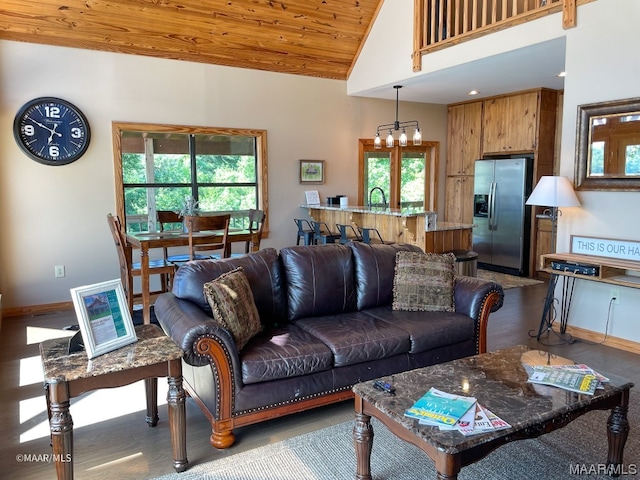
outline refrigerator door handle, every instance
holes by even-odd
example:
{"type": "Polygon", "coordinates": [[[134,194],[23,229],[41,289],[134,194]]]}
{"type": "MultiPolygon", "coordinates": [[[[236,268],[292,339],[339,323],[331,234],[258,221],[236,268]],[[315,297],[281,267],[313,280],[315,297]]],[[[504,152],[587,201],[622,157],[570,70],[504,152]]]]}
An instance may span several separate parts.
{"type": "Polygon", "coordinates": [[[489,230],[495,230],[496,227],[495,222],[495,205],[496,183],[492,181],[490,185],[489,196],[488,221],[489,230]]]}

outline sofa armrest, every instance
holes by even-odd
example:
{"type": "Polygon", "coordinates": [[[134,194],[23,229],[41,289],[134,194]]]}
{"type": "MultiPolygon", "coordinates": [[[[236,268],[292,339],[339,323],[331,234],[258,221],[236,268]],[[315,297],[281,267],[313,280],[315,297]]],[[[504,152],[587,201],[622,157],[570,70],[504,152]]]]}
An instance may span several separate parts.
{"type": "Polygon", "coordinates": [[[492,281],[483,280],[475,277],[461,276],[456,276],[454,291],[455,312],[464,314],[472,318],[475,323],[476,331],[476,353],[485,353],[487,338],[486,332],[488,323],[489,314],[496,311],[502,307],[504,299],[504,292],[502,286],[492,281]]]}
{"type": "Polygon", "coordinates": [[[196,304],[190,301],[177,298],[174,294],[169,292],[160,295],[156,300],[154,308],[157,319],[164,332],[184,351],[184,360],[191,366],[203,366],[211,363],[208,352],[203,352],[201,347],[197,345],[205,338],[218,344],[221,350],[225,352],[225,356],[232,362],[231,369],[235,371],[239,371],[240,362],[237,348],[232,334],[212,318],[196,304]]]}

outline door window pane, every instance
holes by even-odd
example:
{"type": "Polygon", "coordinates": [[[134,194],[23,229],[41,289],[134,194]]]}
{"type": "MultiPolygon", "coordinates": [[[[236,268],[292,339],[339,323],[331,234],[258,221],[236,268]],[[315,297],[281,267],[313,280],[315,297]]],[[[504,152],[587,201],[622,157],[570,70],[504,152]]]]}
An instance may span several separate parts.
{"type": "Polygon", "coordinates": [[[425,154],[420,152],[403,152],[401,162],[400,195],[400,204],[401,208],[407,208],[424,209],[425,180],[426,178],[426,163],[425,154]]]}
{"type": "Polygon", "coordinates": [[[391,155],[387,152],[365,152],[365,186],[366,204],[370,199],[373,206],[382,206],[383,201],[382,194],[378,191],[374,192],[370,196],[371,189],[378,187],[383,190],[386,202],[388,204],[390,197],[391,155]]]}

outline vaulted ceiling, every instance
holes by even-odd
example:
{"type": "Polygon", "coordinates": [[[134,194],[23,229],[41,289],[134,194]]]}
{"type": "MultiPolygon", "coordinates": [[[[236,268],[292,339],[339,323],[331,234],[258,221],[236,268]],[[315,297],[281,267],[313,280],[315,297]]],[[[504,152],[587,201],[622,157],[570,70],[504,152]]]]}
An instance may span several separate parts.
{"type": "Polygon", "coordinates": [[[135,54],[310,76],[346,80],[382,0],[81,0],[1,0],[0,5],[0,38],[35,43],[135,54]]]}

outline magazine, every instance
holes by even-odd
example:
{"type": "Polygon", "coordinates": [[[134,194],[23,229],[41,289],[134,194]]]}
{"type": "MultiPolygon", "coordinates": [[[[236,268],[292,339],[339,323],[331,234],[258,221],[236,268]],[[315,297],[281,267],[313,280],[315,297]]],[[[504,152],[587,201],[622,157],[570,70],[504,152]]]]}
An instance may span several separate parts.
{"type": "Polygon", "coordinates": [[[435,425],[455,425],[471,407],[475,405],[476,399],[472,397],[468,397],[447,393],[432,387],[411,407],[404,412],[406,416],[423,420],[428,420],[435,425]]]}
{"type": "Polygon", "coordinates": [[[595,374],[588,372],[563,368],[558,368],[558,366],[534,366],[533,371],[529,376],[528,381],[531,383],[547,385],[561,388],[566,390],[584,394],[593,395],[598,385],[598,379],[595,374]]]}
{"type": "Polygon", "coordinates": [[[474,406],[467,411],[454,425],[437,425],[432,421],[428,419],[420,419],[419,424],[426,425],[437,426],[441,430],[456,430],[466,436],[472,435],[505,429],[512,426],[476,401],[474,406]]]}

